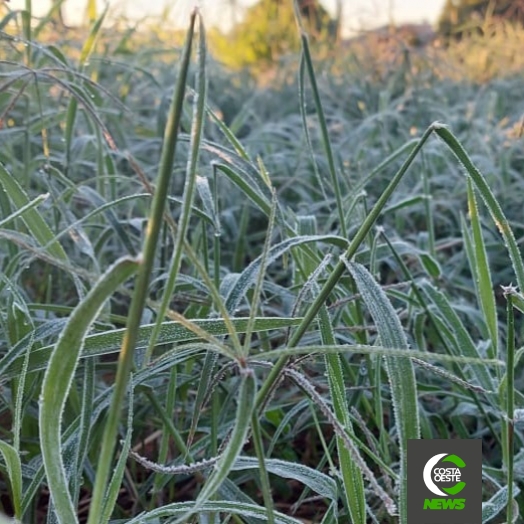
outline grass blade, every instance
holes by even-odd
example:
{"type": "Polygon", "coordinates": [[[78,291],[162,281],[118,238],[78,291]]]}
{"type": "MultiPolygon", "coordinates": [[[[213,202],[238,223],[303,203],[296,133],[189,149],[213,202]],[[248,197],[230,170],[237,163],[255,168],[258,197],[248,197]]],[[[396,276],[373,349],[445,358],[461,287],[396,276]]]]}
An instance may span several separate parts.
{"type": "MultiPolygon", "coordinates": [[[[163,322],[158,342],[159,345],[170,344],[177,344],[197,340],[200,336],[190,329],[186,325],[195,325],[208,334],[216,337],[229,334],[230,330],[227,323],[221,319],[188,319],[187,323],[176,322],[163,322]]],[[[86,358],[117,353],[120,349],[126,333],[126,329],[117,329],[106,332],[96,333],[87,336],[80,358],[86,358]]],[[[32,338],[26,337],[15,346],[0,361],[0,382],[16,377],[22,368],[22,362],[32,338]]],[[[257,317],[252,332],[260,332],[283,329],[296,326],[300,323],[302,318],[257,317]]],[[[31,351],[28,368],[29,371],[37,371],[45,368],[55,345],[47,345],[36,350],[31,351]]],[[[138,330],[136,348],[146,348],[155,324],[141,326],[138,330]]],[[[231,324],[236,333],[241,334],[246,332],[248,325],[248,318],[230,318],[231,324]]],[[[48,337],[61,327],[59,322],[53,329],[53,333],[46,333],[48,337]]],[[[37,333],[41,332],[37,327],[37,333]]]]}
{"type": "Polygon", "coordinates": [[[500,205],[489,186],[485,178],[472,161],[462,145],[449,129],[442,125],[434,124],[435,133],[443,140],[464,167],[484,201],[491,215],[494,222],[504,239],[512,264],[516,276],[519,289],[524,291],[524,263],[520,255],[520,251],[509,223],[500,205]]]}
{"type": "Polygon", "coordinates": [[[7,471],[7,477],[10,483],[12,496],[12,502],[14,509],[15,516],[18,520],[22,518],[22,472],[19,452],[13,447],[2,440],[0,440],[0,452],[3,456],[7,471]]]}
{"type": "Polygon", "coordinates": [[[119,358],[114,394],[104,432],[93,495],[90,506],[88,524],[99,524],[100,522],[108,476],[112,465],[115,442],[122,404],[127,391],[127,385],[134,358],[134,354],[138,332],[147,295],[150,276],[152,271],[165,207],[166,197],[173,168],[174,157],[181,118],[186,83],[190,60],[195,24],[197,14],[194,10],[191,17],[174,94],[166,128],[159,169],[158,184],[153,199],[144,246],[144,257],[139,271],[135,290],[129,312],[126,336],[123,342],[119,358]]]}
{"type": "Polygon", "coordinates": [[[41,246],[46,246],[46,251],[52,256],[61,261],[68,261],[68,258],[64,250],[58,241],[54,240],[54,235],[39,211],[31,205],[32,203],[25,192],[14,177],[5,168],[1,163],[0,166],[0,183],[17,209],[25,209],[25,211],[21,217],[33,236],[41,246]]]}
{"type": "MultiPolygon", "coordinates": [[[[417,386],[412,361],[389,356],[385,358],[387,371],[390,383],[391,394],[400,448],[399,499],[399,519],[402,524],[407,523],[407,443],[409,439],[420,439],[420,426],[418,408],[417,386]]],[[[363,266],[343,259],[348,269],[351,273],[377,327],[381,343],[387,347],[394,347],[402,349],[409,349],[404,331],[396,313],[384,292],[371,275],[363,266]]]]}
{"type": "MultiPolygon", "coordinates": [[[[318,115],[324,149],[325,154],[327,158],[329,170],[337,207],[338,219],[339,219],[341,232],[343,237],[347,239],[347,228],[345,218],[344,209],[338,175],[336,170],[333,152],[327,127],[326,118],[324,112],[313,66],[313,63],[309,47],[308,37],[306,33],[302,31],[301,39],[303,55],[312,90],[315,103],[315,108],[318,115]]],[[[295,3],[295,15],[300,18],[300,10],[296,8],[297,4],[295,3]]]]}
{"type": "Polygon", "coordinates": [[[512,286],[504,287],[504,292],[507,302],[507,323],[506,374],[501,384],[500,399],[501,405],[505,407],[506,412],[505,417],[505,421],[502,421],[503,433],[503,460],[506,472],[507,486],[508,491],[507,496],[508,500],[506,512],[506,519],[508,523],[514,522],[513,514],[514,494],[514,454],[515,408],[515,324],[513,300],[513,295],[516,291],[512,286]]]}
{"type": "Polygon", "coordinates": [[[77,514],[70,494],[62,455],[61,434],[61,419],[83,344],[85,335],[104,303],[122,282],[131,276],[136,270],[138,265],[135,260],[127,258],[118,262],[105,273],[94,287],[72,313],[60,337],[48,363],[44,377],[40,399],[39,426],[42,456],[50,492],[56,510],[58,522],[62,524],[71,524],[78,521],[77,514]]]}
{"type": "Polygon", "coordinates": [[[469,218],[470,217],[473,236],[472,243],[473,250],[467,254],[476,285],[480,304],[491,341],[491,347],[489,354],[493,359],[498,353],[498,324],[496,306],[490,269],[484,241],[482,233],[481,221],[479,216],[476,198],[472,186],[472,182],[469,177],[467,181],[469,218]]]}
{"type": "Polygon", "coordinates": [[[202,19],[199,18],[199,37],[198,67],[196,97],[194,104],[190,149],[190,154],[187,166],[180,220],[177,227],[175,244],[173,248],[173,254],[169,270],[169,275],[164,287],[160,306],[157,311],[157,320],[143,363],[144,367],[149,362],[160,331],[162,322],[164,318],[173,294],[182,258],[184,244],[186,240],[194,197],[200,148],[204,127],[204,113],[206,98],[206,46],[205,33],[202,19]]]}

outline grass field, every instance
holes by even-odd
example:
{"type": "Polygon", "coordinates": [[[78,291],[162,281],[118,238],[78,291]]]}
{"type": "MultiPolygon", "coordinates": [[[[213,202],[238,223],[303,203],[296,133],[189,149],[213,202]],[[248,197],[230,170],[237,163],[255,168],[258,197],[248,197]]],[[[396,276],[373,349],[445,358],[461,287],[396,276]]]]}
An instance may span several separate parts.
{"type": "Polygon", "coordinates": [[[393,66],[351,49],[332,60],[312,53],[304,35],[301,56],[290,57],[261,84],[246,73],[227,71],[210,55],[200,17],[192,16],[183,48],[131,32],[106,30],[102,19],[84,32],[58,37],[47,21],[31,26],[24,17],[2,23],[0,74],[0,337],[0,511],[25,523],[298,523],[406,523],[406,451],[408,439],[483,439],[483,522],[520,522],[524,502],[520,493],[524,465],[522,422],[524,405],[522,373],[524,288],[523,238],[524,156],[521,137],[524,106],[518,32],[471,38],[446,50],[398,50],[393,66]]]}

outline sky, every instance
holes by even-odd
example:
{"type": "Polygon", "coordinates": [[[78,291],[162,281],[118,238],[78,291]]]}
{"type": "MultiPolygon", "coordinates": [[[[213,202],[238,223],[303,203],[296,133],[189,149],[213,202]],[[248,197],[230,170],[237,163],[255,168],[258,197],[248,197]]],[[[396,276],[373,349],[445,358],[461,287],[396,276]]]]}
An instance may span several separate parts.
{"type": "MultiPolygon", "coordinates": [[[[344,34],[348,36],[356,31],[386,24],[392,20],[397,23],[426,21],[432,23],[436,22],[445,0],[343,0],[344,18],[344,34]]],[[[233,0],[149,0],[145,2],[138,2],[134,0],[110,0],[110,9],[115,13],[124,13],[131,18],[141,18],[148,15],[159,16],[167,6],[170,6],[171,17],[176,25],[187,28],[187,20],[192,7],[196,5],[200,6],[204,15],[204,19],[208,25],[219,24],[226,27],[233,18],[233,14],[227,7],[233,0]]],[[[65,0],[65,15],[67,23],[74,24],[80,21],[85,11],[86,0],[65,0]]],[[[40,16],[46,12],[51,4],[51,0],[40,0],[31,2],[36,16],[40,16]]],[[[23,9],[25,5],[25,0],[11,0],[10,5],[12,9],[23,9]]],[[[241,9],[253,4],[257,0],[234,0],[241,9]]],[[[323,5],[329,10],[333,11],[335,4],[335,0],[321,0],[323,5]]],[[[99,9],[103,9],[106,2],[102,0],[98,0],[99,9]]],[[[240,16],[237,11],[236,17],[240,16]]]]}

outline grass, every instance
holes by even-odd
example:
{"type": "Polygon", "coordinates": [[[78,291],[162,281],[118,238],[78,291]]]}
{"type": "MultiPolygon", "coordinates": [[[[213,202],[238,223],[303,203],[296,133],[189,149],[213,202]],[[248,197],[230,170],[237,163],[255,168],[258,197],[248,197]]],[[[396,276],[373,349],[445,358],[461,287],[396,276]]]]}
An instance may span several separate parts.
{"type": "Polygon", "coordinates": [[[449,64],[428,54],[424,68],[415,53],[390,72],[352,52],[334,62],[318,60],[303,35],[301,56],[270,87],[222,70],[208,55],[203,21],[193,13],[183,47],[176,51],[157,41],[130,54],[138,34],[105,32],[103,14],[81,40],[68,34],[66,42],[50,42],[47,25],[30,27],[24,17],[2,37],[0,80],[0,209],[0,301],[0,481],[2,512],[25,522],[151,523],[170,522],[353,522],[406,523],[406,444],[410,438],[480,438],[483,442],[483,522],[518,521],[522,506],[521,364],[524,269],[520,246],[523,238],[521,123],[524,107],[520,75],[511,74],[475,84],[470,74],[443,74],[449,64]]]}

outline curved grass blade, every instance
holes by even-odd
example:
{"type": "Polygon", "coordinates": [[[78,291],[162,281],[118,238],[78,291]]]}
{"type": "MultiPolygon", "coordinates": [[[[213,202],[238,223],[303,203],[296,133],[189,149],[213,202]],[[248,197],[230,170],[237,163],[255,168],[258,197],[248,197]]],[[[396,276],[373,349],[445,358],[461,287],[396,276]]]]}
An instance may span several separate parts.
{"type": "Polygon", "coordinates": [[[0,452],[3,456],[7,471],[7,477],[10,483],[12,497],[11,501],[13,505],[16,519],[22,519],[22,472],[19,452],[13,447],[2,440],[0,440],[0,452]]]}
{"type": "Polygon", "coordinates": [[[245,195],[260,209],[267,215],[269,215],[271,207],[270,199],[266,196],[256,183],[252,183],[252,177],[248,177],[244,171],[236,170],[225,164],[217,162],[213,164],[213,168],[220,171],[228,177],[242,192],[245,195]]]}
{"type": "MultiPolygon", "coordinates": [[[[278,476],[282,478],[296,480],[309,487],[315,493],[334,502],[338,500],[337,485],[333,478],[321,472],[302,464],[276,459],[266,459],[265,464],[268,472],[278,476]]],[[[231,470],[238,471],[258,468],[258,459],[251,457],[239,456],[231,470]]]]}
{"type": "MultiPolygon", "coordinates": [[[[488,501],[482,503],[482,524],[488,523],[494,518],[501,513],[508,503],[508,487],[504,486],[497,491],[488,501]]],[[[516,496],[520,493],[520,489],[515,485],[514,496],[516,496]]],[[[516,516],[518,517],[518,512],[516,516]]]]}
{"type": "Polygon", "coordinates": [[[449,129],[443,125],[439,124],[433,124],[435,133],[443,140],[464,167],[467,173],[471,178],[476,188],[479,192],[486,205],[495,224],[503,237],[507,247],[514,271],[516,276],[519,289],[524,291],[524,263],[520,255],[520,251],[511,228],[507,219],[503,212],[501,207],[490,188],[485,178],[472,161],[462,145],[449,129]]]}
{"type": "MultiPolygon", "coordinates": [[[[235,501],[207,501],[199,506],[198,512],[201,516],[210,513],[222,513],[228,515],[234,515],[245,518],[254,518],[264,521],[268,520],[267,510],[260,506],[243,502],[235,501]]],[[[146,513],[143,513],[128,521],[127,524],[158,524],[160,518],[175,517],[179,515],[194,514],[195,502],[181,502],[179,503],[172,503],[146,513]]],[[[302,521],[292,517],[287,516],[278,512],[274,512],[275,524],[302,524],[302,521]]],[[[184,520],[180,519],[172,522],[181,522],[184,520]]]]}
{"type": "Polygon", "coordinates": [[[39,415],[39,428],[42,456],[50,492],[56,510],[58,521],[62,524],[71,524],[79,521],[69,491],[62,454],[63,450],[61,442],[61,418],[84,341],[85,334],[93,322],[104,303],[119,285],[132,275],[136,271],[138,264],[134,259],[126,258],[121,260],[109,269],[72,313],[63,331],[51,356],[43,379],[39,415]]]}

